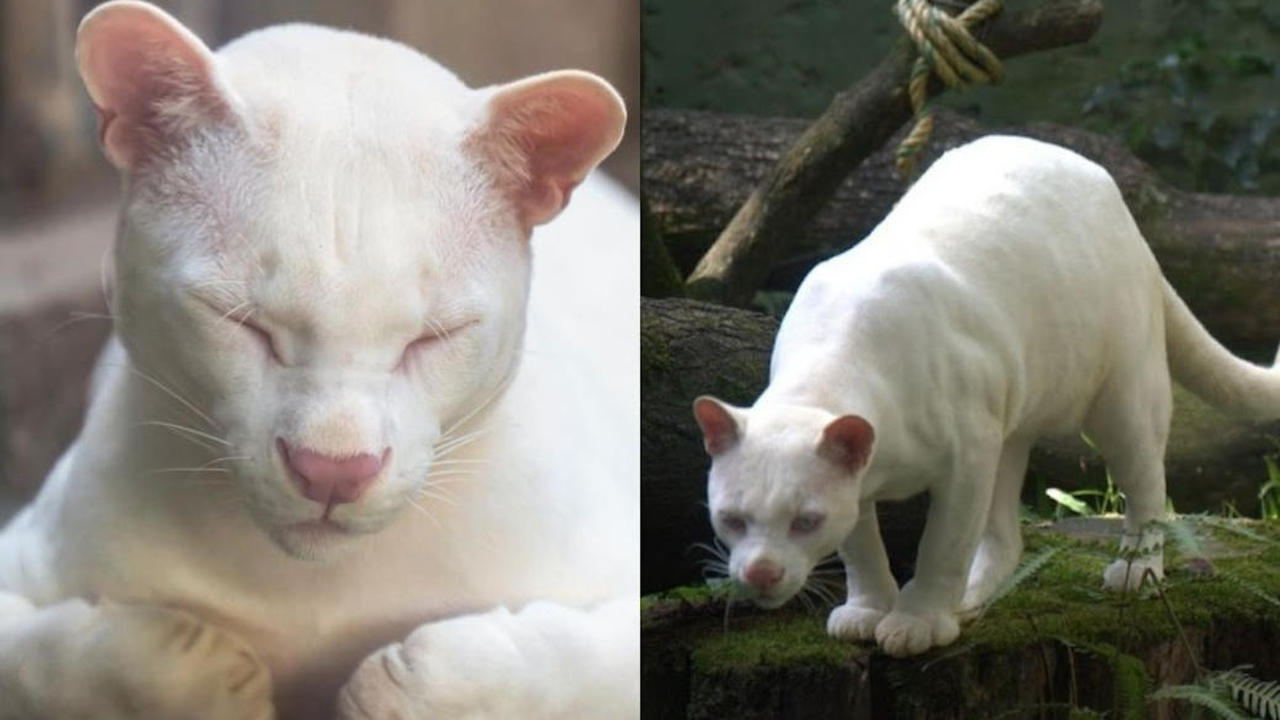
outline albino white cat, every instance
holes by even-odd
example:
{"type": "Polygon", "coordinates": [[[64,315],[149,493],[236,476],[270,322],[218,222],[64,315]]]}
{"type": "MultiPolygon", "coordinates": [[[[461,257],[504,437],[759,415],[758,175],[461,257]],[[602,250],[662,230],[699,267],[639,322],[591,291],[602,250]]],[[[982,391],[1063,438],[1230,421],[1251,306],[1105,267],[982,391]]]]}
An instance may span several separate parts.
{"type": "Polygon", "coordinates": [[[1014,569],[1020,555],[1019,496],[1030,449],[1039,437],[1083,430],[1098,445],[1127,501],[1122,549],[1135,561],[1117,560],[1104,572],[1106,588],[1138,587],[1147,570],[1162,578],[1159,521],[1165,509],[1164,453],[1171,411],[1171,376],[1213,404],[1252,418],[1280,417],[1280,369],[1257,367],[1234,357],[1211,338],[1164,279],[1112,180],[1102,168],[1062,148],[1027,139],[990,136],[946,154],[916,183],[871,235],[852,249],[816,267],[803,282],[780,327],[772,358],[770,384],[750,409],[737,409],[705,396],[693,404],[711,460],[709,504],[715,532],[731,549],[729,573],[761,606],[776,607],[799,591],[816,562],[837,549],[846,564],[848,601],[831,612],[827,629],[834,637],[877,641],[891,656],[911,655],[956,640],[960,613],[979,607],[1014,569]],[[873,501],[905,498],[927,489],[931,500],[914,576],[900,591],[889,571],[873,501]]]}
{"type": "Polygon", "coordinates": [[[573,209],[530,238],[532,226],[548,222],[621,136],[625,112],[616,92],[596,76],[568,70],[474,91],[416,51],[390,41],[299,24],[247,34],[214,54],[173,18],[142,2],[112,2],[94,9],[81,24],[76,48],[81,74],[100,115],[102,147],[125,179],[113,302],[118,336],[99,363],[86,424],[37,497],[0,535],[0,718],[411,718],[625,718],[638,716],[638,208],[633,196],[598,178],[578,187],[573,209]]]}

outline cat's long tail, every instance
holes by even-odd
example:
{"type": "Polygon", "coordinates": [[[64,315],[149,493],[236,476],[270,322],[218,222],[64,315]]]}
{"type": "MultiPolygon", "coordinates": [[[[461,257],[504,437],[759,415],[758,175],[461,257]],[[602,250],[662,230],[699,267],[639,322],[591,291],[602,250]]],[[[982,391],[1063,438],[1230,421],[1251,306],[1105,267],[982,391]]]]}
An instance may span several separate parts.
{"type": "Polygon", "coordinates": [[[1248,419],[1261,420],[1280,418],[1280,351],[1272,367],[1262,367],[1236,357],[1214,339],[1192,313],[1168,282],[1163,281],[1166,337],[1170,367],[1173,377],[1188,389],[1211,404],[1225,411],[1248,419]]]}

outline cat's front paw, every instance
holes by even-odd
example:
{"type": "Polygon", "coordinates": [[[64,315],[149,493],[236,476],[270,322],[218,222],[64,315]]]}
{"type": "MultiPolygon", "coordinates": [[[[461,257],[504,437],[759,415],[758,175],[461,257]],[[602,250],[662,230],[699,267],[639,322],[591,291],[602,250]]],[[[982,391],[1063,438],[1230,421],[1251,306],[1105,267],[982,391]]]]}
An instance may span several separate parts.
{"type": "Polygon", "coordinates": [[[827,633],[834,639],[858,642],[867,642],[875,640],[877,626],[888,613],[882,609],[867,607],[848,602],[834,608],[829,615],[827,623],[827,633]]]}
{"type": "Polygon", "coordinates": [[[527,684],[518,649],[504,635],[502,628],[486,622],[487,616],[466,616],[425,625],[414,631],[404,642],[387,646],[365,659],[339,693],[338,720],[411,720],[431,718],[465,718],[469,720],[485,720],[514,717],[528,717],[519,693],[527,684]]]}
{"type": "Polygon", "coordinates": [[[950,613],[913,614],[901,611],[893,611],[883,618],[874,630],[876,640],[885,653],[894,657],[905,657],[922,653],[933,647],[944,646],[954,642],[959,634],[959,626],[956,617],[950,613]]]}
{"type": "Polygon", "coordinates": [[[270,672],[248,645],[234,636],[185,613],[157,607],[137,606],[99,608],[102,617],[85,644],[102,652],[103,672],[112,676],[123,697],[130,697],[134,708],[150,708],[145,717],[256,720],[275,718],[270,672]]]}
{"type": "Polygon", "coordinates": [[[1161,554],[1156,553],[1135,558],[1131,560],[1123,558],[1114,561],[1104,570],[1104,587],[1109,590],[1118,592],[1133,591],[1139,589],[1144,582],[1151,582],[1152,576],[1158,584],[1163,580],[1163,558],[1161,554]]]}
{"type": "MultiPolygon", "coordinates": [[[[247,645],[235,637],[184,612],[149,606],[117,606],[95,607],[74,601],[39,610],[25,627],[9,627],[23,671],[9,677],[10,666],[0,662],[1,683],[20,695],[18,705],[30,708],[37,717],[80,718],[115,717],[143,717],[161,720],[268,720],[275,718],[270,673],[247,645]]],[[[8,717],[0,707],[0,717],[8,717]]]]}

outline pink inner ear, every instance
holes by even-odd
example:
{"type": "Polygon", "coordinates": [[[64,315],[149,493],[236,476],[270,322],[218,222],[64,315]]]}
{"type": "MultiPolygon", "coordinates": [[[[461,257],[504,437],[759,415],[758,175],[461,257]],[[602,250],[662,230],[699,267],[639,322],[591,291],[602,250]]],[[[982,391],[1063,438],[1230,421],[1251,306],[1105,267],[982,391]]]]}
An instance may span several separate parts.
{"type": "Polygon", "coordinates": [[[829,423],[824,429],[818,447],[819,454],[843,466],[852,472],[856,472],[868,463],[875,438],[874,428],[864,418],[854,415],[846,415],[837,418],[829,423]]]}
{"type": "Polygon", "coordinates": [[[713,398],[703,396],[695,400],[693,407],[694,415],[704,435],[704,446],[708,454],[713,456],[722,453],[738,441],[739,431],[737,421],[723,404],[713,398]]]}
{"type": "Polygon", "coordinates": [[[215,77],[213,56],[205,46],[182,26],[153,7],[137,5],[106,5],[91,13],[82,24],[77,40],[77,57],[82,78],[100,117],[99,137],[107,156],[121,169],[133,169],[164,149],[165,145],[181,141],[182,136],[201,123],[225,118],[230,105],[215,77]]]}
{"type": "Polygon", "coordinates": [[[481,151],[498,170],[516,204],[522,221],[529,226],[547,222],[563,209],[572,190],[618,144],[626,114],[616,93],[602,81],[588,74],[570,71],[539,76],[515,83],[500,90],[490,102],[490,119],[479,135],[481,151]]]}

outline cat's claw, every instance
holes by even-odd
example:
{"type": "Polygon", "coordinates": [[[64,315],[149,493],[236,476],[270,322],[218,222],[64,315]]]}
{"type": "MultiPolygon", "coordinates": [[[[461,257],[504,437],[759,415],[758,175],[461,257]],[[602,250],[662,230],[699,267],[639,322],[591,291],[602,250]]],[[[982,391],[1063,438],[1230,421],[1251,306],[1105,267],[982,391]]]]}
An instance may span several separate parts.
{"type": "Polygon", "coordinates": [[[1131,560],[1123,558],[1114,561],[1104,570],[1104,587],[1109,590],[1119,592],[1134,591],[1140,588],[1144,582],[1150,582],[1150,575],[1154,575],[1155,580],[1159,582],[1163,580],[1163,556],[1157,553],[1131,560]]]}
{"type": "Polygon", "coordinates": [[[954,642],[959,634],[959,626],[956,617],[950,613],[935,613],[920,615],[899,611],[895,611],[888,614],[876,627],[875,638],[885,653],[894,657],[905,657],[922,653],[933,647],[944,646],[954,642]]]}
{"type": "Polygon", "coordinates": [[[834,608],[829,615],[827,623],[827,631],[830,636],[839,640],[862,642],[874,641],[876,637],[876,628],[887,614],[884,610],[846,603],[834,608]]]}

